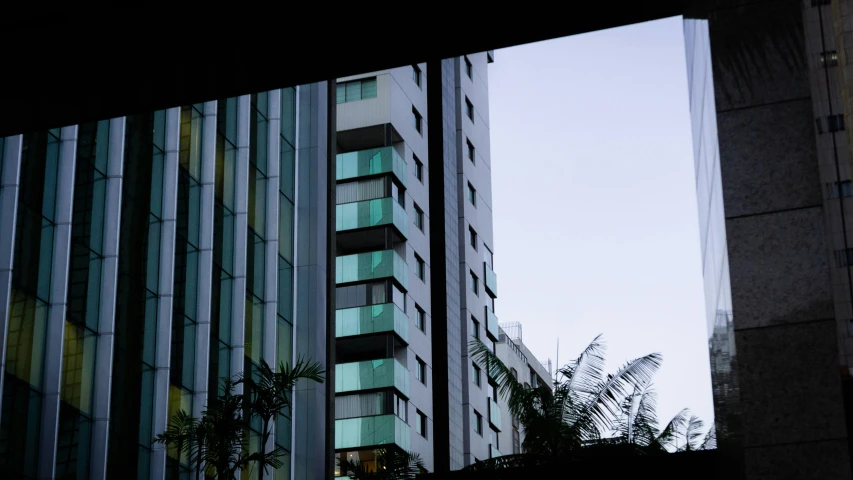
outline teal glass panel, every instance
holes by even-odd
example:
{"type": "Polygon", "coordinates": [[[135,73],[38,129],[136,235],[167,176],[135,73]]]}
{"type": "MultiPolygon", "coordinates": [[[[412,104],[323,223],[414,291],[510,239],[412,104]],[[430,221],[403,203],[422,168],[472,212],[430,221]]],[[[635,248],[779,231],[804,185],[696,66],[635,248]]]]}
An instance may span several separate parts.
{"type": "Polygon", "coordinates": [[[339,393],[393,387],[400,391],[403,395],[409,397],[409,371],[395,359],[378,359],[366,361],[341,364],[335,365],[335,392],[339,393]]]}
{"type": "Polygon", "coordinates": [[[362,97],[362,88],[361,90],[362,82],[360,81],[351,81],[344,84],[346,92],[346,102],[360,100],[362,97]]]}
{"type": "Polygon", "coordinates": [[[82,479],[89,478],[89,464],[91,453],[91,441],[92,419],[79,413],[76,409],[64,403],[60,403],[56,456],[56,470],[54,478],[63,479],[82,479]]]}
{"type": "Polygon", "coordinates": [[[485,313],[487,320],[487,331],[490,336],[495,340],[499,339],[499,332],[498,319],[496,315],[486,305],[485,309],[485,313]]]}
{"type": "Polygon", "coordinates": [[[180,166],[184,168],[194,180],[200,181],[201,176],[200,171],[201,167],[203,115],[202,113],[203,105],[197,106],[187,106],[181,107],[180,118],[179,161],[180,166]]]}
{"type": "Polygon", "coordinates": [[[266,192],[267,180],[257,168],[249,167],[249,174],[248,217],[248,226],[253,230],[263,237],[265,233],[266,199],[266,192]]]}
{"type": "Polygon", "coordinates": [[[397,201],[389,197],[364,201],[348,203],[336,206],[336,231],[343,231],[385,225],[394,225],[404,237],[407,235],[408,219],[406,211],[397,201]]]}
{"type": "MultiPolygon", "coordinates": [[[[46,219],[41,218],[41,230],[39,238],[39,246],[38,257],[36,264],[38,268],[37,287],[37,295],[43,299],[49,299],[51,290],[51,275],[53,263],[53,249],[54,225],[46,219]]],[[[20,263],[13,265],[13,276],[15,268],[21,268],[20,263]]],[[[28,245],[27,250],[31,249],[28,245]]]]}
{"type": "Polygon", "coordinates": [[[361,82],[362,86],[361,97],[363,99],[375,98],[377,95],[377,78],[366,79],[361,82]]]}
{"type": "Polygon", "coordinates": [[[261,300],[251,294],[247,294],[246,302],[244,340],[245,338],[245,354],[252,362],[259,363],[261,359],[262,351],[262,343],[264,304],[261,300]]]}
{"type": "Polygon", "coordinates": [[[276,368],[282,363],[289,365],[293,365],[292,356],[292,332],[293,328],[290,323],[281,317],[277,317],[276,344],[276,368]]]}
{"type": "Polygon", "coordinates": [[[399,182],[405,186],[407,177],[407,166],[405,160],[398,154],[394,148],[389,146],[380,148],[337,154],[336,159],[336,180],[342,180],[385,173],[393,173],[399,182]]]}
{"type": "Polygon", "coordinates": [[[277,311],[278,315],[290,321],[293,316],[293,267],[286,260],[279,256],[278,259],[278,282],[277,311]]]}
{"type": "Polygon", "coordinates": [[[499,406],[495,400],[489,397],[489,421],[491,425],[495,427],[496,430],[501,431],[501,410],[499,406]]]}
{"type": "Polygon", "coordinates": [[[490,292],[493,297],[497,298],[497,279],[496,275],[493,270],[489,267],[488,263],[484,262],[484,266],[485,276],[484,274],[485,282],[485,286],[489,293],[490,292]]]}
{"type": "Polygon", "coordinates": [[[335,449],[355,449],[385,445],[396,445],[405,450],[410,450],[410,427],[401,419],[395,415],[383,415],[377,416],[335,420],[335,449]]]}
{"type": "Polygon", "coordinates": [[[276,444],[290,450],[292,445],[291,436],[291,431],[292,425],[289,417],[279,414],[275,420],[275,424],[276,444]]]}
{"type": "MultiPolygon", "coordinates": [[[[55,221],[56,201],[56,190],[60,149],[60,133],[59,129],[52,129],[47,135],[47,139],[45,169],[43,183],[44,181],[44,196],[42,206],[42,215],[51,222],[55,221]]],[[[26,187],[22,182],[21,189],[26,187]]]]}
{"type": "MultiPolygon", "coordinates": [[[[281,135],[291,146],[295,146],[296,104],[296,89],[292,87],[281,89],[281,135]]],[[[280,172],[284,175],[285,169],[280,172]]]]}
{"type": "Polygon", "coordinates": [[[150,213],[147,238],[147,253],[146,258],[147,262],[146,275],[146,288],[156,294],[159,290],[159,276],[160,257],[159,253],[160,245],[160,232],[161,224],[159,219],[150,213]]]}
{"type": "Polygon", "coordinates": [[[279,220],[278,249],[279,255],[289,262],[293,262],[293,236],[294,214],[294,205],[284,194],[279,194],[279,220]]]}
{"type": "Polygon", "coordinates": [[[404,259],[393,250],[382,250],[384,251],[370,252],[336,257],[336,280],[338,284],[393,277],[405,288],[408,286],[408,267],[404,259]]]}
{"type": "Polygon", "coordinates": [[[337,310],[336,315],[336,338],[342,337],[393,331],[405,341],[408,341],[409,319],[399,307],[392,303],[373,305],[337,310]]]}
{"type": "Polygon", "coordinates": [[[342,83],[338,83],[336,87],[336,104],[346,103],[346,85],[342,83]]]}

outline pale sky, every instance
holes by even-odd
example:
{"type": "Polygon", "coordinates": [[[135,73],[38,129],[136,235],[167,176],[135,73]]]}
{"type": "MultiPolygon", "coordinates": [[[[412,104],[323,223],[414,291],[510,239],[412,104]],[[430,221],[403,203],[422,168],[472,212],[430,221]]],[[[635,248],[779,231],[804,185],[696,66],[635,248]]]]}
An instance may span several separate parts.
{"type": "Polygon", "coordinates": [[[679,17],[498,50],[489,69],[491,149],[496,274],[500,288],[495,311],[501,323],[518,321],[523,324],[523,341],[540,360],[556,357],[557,337],[560,344],[559,360],[562,365],[574,358],[600,332],[607,342],[607,372],[614,371],[627,360],[652,352],[663,353],[663,365],[653,380],[659,395],[658,414],[662,424],[686,406],[711,426],[713,418],[690,123],[682,21],[679,17]]]}

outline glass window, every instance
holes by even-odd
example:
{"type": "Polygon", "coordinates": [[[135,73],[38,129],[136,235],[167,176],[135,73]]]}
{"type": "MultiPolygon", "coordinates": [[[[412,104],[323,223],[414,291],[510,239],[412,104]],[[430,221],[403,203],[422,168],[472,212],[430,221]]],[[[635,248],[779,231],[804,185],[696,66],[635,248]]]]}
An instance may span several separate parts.
{"type": "Polygon", "coordinates": [[[419,410],[417,411],[416,432],[425,438],[427,438],[427,418],[425,414],[424,414],[419,410]]]}
{"type": "Polygon", "coordinates": [[[426,322],[426,315],[424,310],[417,304],[415,304],[416,312],[416,325],[418,329],[425,332],[426,322]]]}
{"type": "Polygon", "coordinates": [[[413,126],[417,132],[422,134],[422,117],[420,113],[413,106],[412,111],[412,118],[413,126]]]}
{"type": "Polygon", "coordinates": [[[471,142],[469,141],[471,140],[466,140],[467,144],[467,154],[468,158],[472,163],[475,162],[475,148],[471,142]]]}
{"type": "Polygon", "coordinates": [[[475,230],[470,226],[469,227],[469,242],[471,246],[475,250],[479,249],[478,248],[477,234],[475,230]]]}
{"type": "Polygon", "coordinates": [[[375,76],[371,78],[361,79],[337,84],[336,97],[336,102],[340,104],[364,99],[375,98],[377,95],[377,80],[375,76]]]}
{"type": "Polygon", "coordinates": [[[466,75],[470,78],[473,78],[473,69],[472,64],[466,55],[464,58],[465,67],[465,71],[466,75]]]}
{"type": "Polygon", "coordinates": [[[468,186],[468,199],[470,203],[476,207],[476,190],[469,181],[468,186]]]}
{"type": "Polygon", "coordinates": [[[472,316],[471,318],[472,324],[472,336],[476,339],[480,340],[480,325],[478,321],[472,316]]]}
{"type": "Polygon", "coordinates": [[[375,77],[369,79],[365,79],[361,81],[362,85],[362,95],[361,99],[365,99],[376,98],[377,94],[377,81],[375,77]]]}
{"type": "Polygon", "coordinates": [[[829,67],[838,65],[838,58],[837,51],[825,51],[820,54],[820,61],[822,65],[829,67]]]}
{"type": "Polygon", "coordinates": [[[416,263],[416,269],[415,273],[420,280],[425,281],[425,263],[423,259],[421,259],[416,253],[415,257],[416,263]]]}
{"type": "Polygon", "coordinates": [[[471,291],[478,295],[479,287],[479,280],[477,276],[475,275],[473,271],[470,271],[470,280],[469,282],[471,291]]]}
{"type": "Polygon", "coordinates": [[[418,357],[416,357],[417,368],[416,369],[416,379],[425,385],[427,384],[426,374],[427,376],[426,369],[426,364],[418,357]]]}
{"type": "Polygon", "coordinates": [[[474,108],[472,103],[466,96],[465,100],[466,106],[466,114],[470,120],[474,121],[474,108]]]}
{"type": "Polygon", "coordinates": [[[423,183],[423,163],[419,160],[417,156],[413,156],[415,164],[415,175],[418,180],[422,183],[423,183]]]}
{"type": "Polygon", "coordinates": [[[481,386],[481,370],[475,363],[473,366],[473,380],[474,384],[478,386],[478,387],[481,386]]]}
{"type": "Polygon", "coordinates": [[[481,414],[479,414],[475,409],[474,414],[475,417],[474,422],[474,428],[475,432],[481,436],[482,436],[483,432],[483,418],[481,414]]]}
{"type": "Polygon", "coordinates": [[[417,228],[423,231],[424,229],[424,213],[416,204],[414,205],[415,215],[414,222],[417,228]]]}
{"type": "Polygon", "coordinates": [[[412,65],[412,76],[414,83],[420,87],[421,85],[421,72],[420,68],[416,65],[412,65]]]}

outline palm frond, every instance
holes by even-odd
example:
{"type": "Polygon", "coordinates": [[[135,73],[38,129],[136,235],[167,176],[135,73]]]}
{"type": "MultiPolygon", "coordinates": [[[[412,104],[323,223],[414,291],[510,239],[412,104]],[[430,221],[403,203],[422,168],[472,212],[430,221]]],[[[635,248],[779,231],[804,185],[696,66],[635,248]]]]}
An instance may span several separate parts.
{"type": "Polygon", "coordinates": [[[668,451],[671,449],[678,450],[678,433],[684,429],[688,420],[689,410],[685,408],[676,414],[668,423],[654,441],[653,444],[668,451]]]}
{"type": "Polygon", "coordinates": [[[688,451],[697,450],[699,447],[703,435],[702,431],[704,427],[704,422],[698,417],[694,415],[691,415],[686,426],[684,436],[684,450],[688,451]]]}
{"type": "Polygon", "coordinates": [[[703,441],[699,447],[699,450],[711,450],[717,448],[716,435],[715,425],[712,424],[703,441]]]}
{"type": "Polygon", "coordinates": [[[525,388],[516,380],[511,371],[481,340],[477,339],[469,343],[470,356],[478,363],[484,365],[488,376],[498,384],[498,393],[501,397],[506,398],[510,412],[520,418],[530,415],[531,406],[529,402],[529,396],[525,394],[525,388]]]}

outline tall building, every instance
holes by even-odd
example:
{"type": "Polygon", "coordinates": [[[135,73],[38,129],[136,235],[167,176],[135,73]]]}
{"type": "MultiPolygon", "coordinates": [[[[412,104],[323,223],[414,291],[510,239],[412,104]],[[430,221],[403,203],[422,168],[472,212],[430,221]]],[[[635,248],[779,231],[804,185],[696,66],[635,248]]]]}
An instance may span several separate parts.
{"type": "MultiPolygon", "coordinates": [[[[153,439],[179,409],[198,417],[218,390],[220,378],[251,373],[263,359],[272,365],[302,357],[326,363],[326,245],[327,85],[322,83],[271,91],[36,132],[0,139],[0,316],[2,340],[2,412],[0,416],[0,470],[9,478],[117,478],[162,479],[176,469],[187,475],[191,467],[153,439]]],[[[317,472],[325,468],[325,429],[327,385],[305,383],[294,394],[294,417],[279,416],[271,444],[289,451],[274,478],[290,478],[289,472],[317,472]]],[[[259,433],[248,431],[251,445],[258,445],[259,433]]]]}

